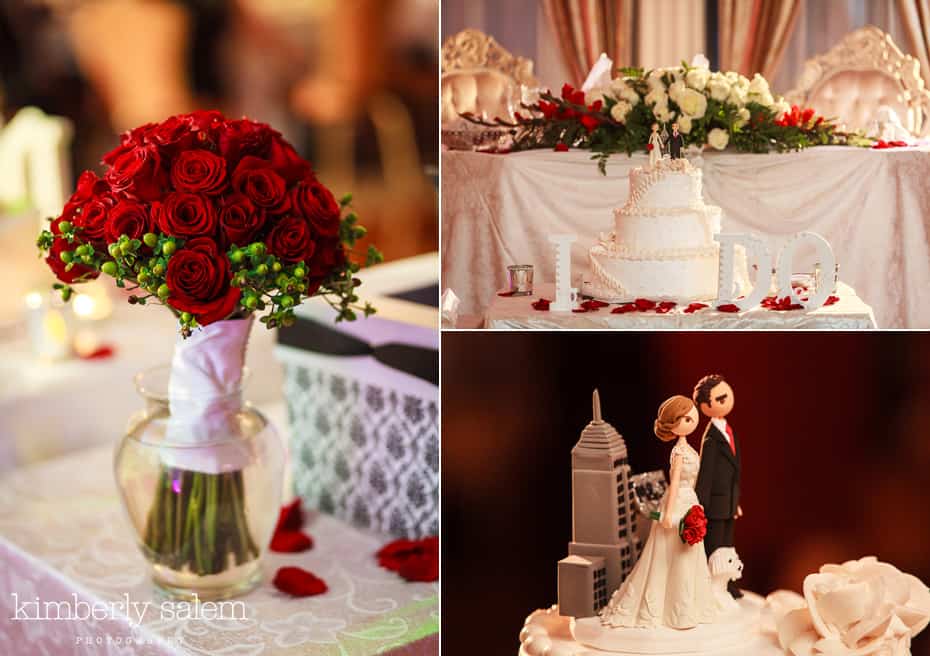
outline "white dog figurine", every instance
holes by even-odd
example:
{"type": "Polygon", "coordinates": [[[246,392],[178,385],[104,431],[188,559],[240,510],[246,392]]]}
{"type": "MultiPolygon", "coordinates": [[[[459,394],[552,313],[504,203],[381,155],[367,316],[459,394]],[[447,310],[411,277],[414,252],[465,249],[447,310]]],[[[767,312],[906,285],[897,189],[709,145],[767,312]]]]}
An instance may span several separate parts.
{"type": "Polygon", "coordinates": [[[712,580],[712,588],[716,599],[721,608],[728,611],[738,608],[737,602],[727,590],[729,580],[736,580],[742,577],[743,564],[739,558],[735,549],[731,547],[719,547],[709,557],[708,564],[712,580]]]}

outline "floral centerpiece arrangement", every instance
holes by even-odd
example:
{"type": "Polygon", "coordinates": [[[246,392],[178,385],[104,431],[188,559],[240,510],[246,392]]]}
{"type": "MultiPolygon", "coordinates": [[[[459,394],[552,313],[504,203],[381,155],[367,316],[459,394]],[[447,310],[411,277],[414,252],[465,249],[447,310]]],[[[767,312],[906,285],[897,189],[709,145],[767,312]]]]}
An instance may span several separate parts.
{"type": "Polygon", "coordinates": [[[179,335],[170,369],[136,379],[148,409],[134,417],[116,456],[116,475],[125,506],[160,587],[174,593],[199,592],[201,598],[225,596],[252,586],[260,576],[258,557],[269,541],[280,502],[284,447],[262,415],[240,400],[243,365],[253,313],[269,328],[295,324],[294,308],[306,297],[321,296],[335,309],[335,320],[352,320],[375,310],[357,297],[359,267],[379,262],[382,256],[372,246],[358,258],[352,250],[365,234],[346,196],[338,201],[287,141],[268,125],[246,119],[229,120],[217,111],[199,111],[137,128],[123,135],[119,146],[104,156],[105,175],[84,171],[63,211],[37,239],[65,300],[71,297],[73,285],[105,275],[130,292],[129,302],[137,305],[162,304],[179,318],[179,335]]]}
{"type": "Polygon", "coordinates": [[[685,145],[707,146],[721,150],[732,144],[738,151],[758,153],[801,149],[806,147],[842,142],[842,136],[836,132],[835,125],[810,109],[791,107],[780,97],[773,95],[766,79],[757,73],[751,80],[735,72],[711,72],[706,58],[698,56],[692,63],[646,71],[638,68],[622,68],[619,77],[607,80],[585,92],[565,83],[559,96],[546,92],[524,98],[523,112],[515,112],[514,121],[498,118],[492,123],[467,114],[462,117],[479,124],[511,127],[514,133],[512,149],[550,148],[560,150],[576,147],[593,151],[603,173],[610,154],[646,150],[652,125],[656,122],[668,129],[677,121],[685,145]]]}

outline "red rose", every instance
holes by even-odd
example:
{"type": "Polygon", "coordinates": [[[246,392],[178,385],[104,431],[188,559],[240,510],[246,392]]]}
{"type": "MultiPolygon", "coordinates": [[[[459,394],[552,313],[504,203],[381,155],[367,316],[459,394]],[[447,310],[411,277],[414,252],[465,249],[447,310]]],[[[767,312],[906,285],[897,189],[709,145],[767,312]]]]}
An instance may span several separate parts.
{"type": "Polygon", "coordinates": [[[650,152],[654,149],[654,144],[650,143],[648,143],[647,146],[647,151],[651,151],[650,152]]]}
{"type": "Polygon", "coordinates": [[[303,180],[291,190],[291,204],[293,209],[299,212],[308,220],[316,235],[334,237],[339,234],[340,220],[340,207],[331,192],[324,186],[315,180],[303,180]]]}
{"type": "Polygon", "coordinates": [[[152,222],[145,206],[131,200],[120,200],[109,212],[105,226],[105,238],[108,243],[117,242],[124,233],[131,239],[140,239],[148,232],[152,231],[152,222]]]}
{"type": "Polygon", "coordinates": [[[692,546],[697,544],[702,540],[702,536],[700,536],[698,530],[695,528],[685,528],[681,534],[683,541],[692,546]]]}
{"type": "Polygon", "coordinates": [[[116,203],[115,197],[111,193],[93,197],[89,202],[85,203],[74,211],[72,222],[80,230],[78,234],[82,241],[93,242],[100,244],[106,240],[106,226],[109,212],[116,203]]]}
{"type": "Polygon", "coordinates": [[[211,236],[216,233],[217,221],[216,212],[212,203],[206,197],[196,194],[181,192],[172,192],[167,195],[164,202],[153,205],[153,214],[161,231],[171,236],[186,237],[200,237],[211,236]]]}
{"type": "Polygon", "coordinates": [[[89,170],[85,170],[79,177],[77,183],[75,191],[69,200],[69,204],[72,203],[78,204],[83,203],[89,200],[95,195],[100,195],[109,191],[109,186],[106,181],[101,179],[93,172],[89,170]]]}
{"type": "Polygon", "coordinates": [[[230,266],[227,256],[220,251],[216,243],[210,237],[199,237],[190,240],[168,260],[166,281],[171,293],[166,302],[178,311],[191,313],[195,316],[199,324],[204,326],[227,317],[237,306],[241,293],[239,289],[230,286],[230,266]]]}
{"type": "Polygon", "coordinates": [[[144,200],[155,200],[161,196],[165,176],[161,170],[161,158],[155,146],[137,146],[124,151],[113,160],[111,167],[106,174],[106,179],[114,192],[130,192],[144,200]]]}
{"type": "Polygon", "coordinates": [[[226,178],[226,163],[224,159],[206,150],[187,150],[180,153],[174,161],[171,170],[171,181],[176,190],[195,193],[214,194],[220,193],[224,186],[226,178]]]}
{"type": "Polygon", "coordinates": [[[344,247],[337,237],[322,239],[316,241],[314,252],[309,260],[309,276],[312,278],[318,278],[320,281],[331,273],[333,269],[345,262],[345,254],[344,247]]]}
{"type": "Polygon", "coordinates": [[[252,156],[245,156],[238,164],[232,176],[232,187],[238,192],[247,196],[255,205],[281,212],[286,211],[287,206],[285,202],[287,198],[285,181],[273,169],[268,161],[252,156]]]}
{"type": "Polygon", "coordinates": [[[264,208],[257,208],[244,194],[232,194],[222,199],[222,204],[219,209],[219,224],[228,244],[235,244],[241,246],[247,245],[253,241],[266,222],[266,214],[264,208]]]}
{"type": "Polygon", "coordinates": [[[246,119],[227,121],[219,136],[219,153],[230,163],[231,168],[244,156],[249,155],[264,158],[268,153],[273,130],[267,125],[246,119]]]}
{"type": "Polygon", "coordinates": [[[60,281],[69,284],[73,283],[76,279],[87,274],[86,280],[91,280],[99,277],[99,272],[89,267],[82,265],[74,265],[70,271],[65,271],[66,265],[60,258],[62,251],[72,251],[77,247],[78,243],[70,244],[64,239],[55,239],[45,260],[53,272],[60,281]]]}
{"type": "Polygon", "coordinates": [[[292,146],[276,135],[271,141],[268,160],[276,172],[289,184],[302,179],[312,174],[312,170],[310,164],[298,155],[292,146]]]}
{"type": "Polygon", "coordinates": [[[193,146],[197,140],[190,120],[182,115],[170,117],[152,128],[146,135],[147,140],[159,146],[164,152],[171,153],[185,150],[193,146]]]}
{"type": "Polygon", "coordinates": [[[212,139],[213,134],[222,127],[224,120],[222,113],[217,110],[197,110],[182,117],[191,124],[193,130],[198,131],[206,132],[208,137],[212,139]]]}
{"type": "Polygon", "coordinates": [[[314,255],[315,243],[312,238],[309,224],[303,218],[292,215],[288,215],[277,221],[265,239],[269,252],[285,262],[292,263],[308,260],[314,255]]]}

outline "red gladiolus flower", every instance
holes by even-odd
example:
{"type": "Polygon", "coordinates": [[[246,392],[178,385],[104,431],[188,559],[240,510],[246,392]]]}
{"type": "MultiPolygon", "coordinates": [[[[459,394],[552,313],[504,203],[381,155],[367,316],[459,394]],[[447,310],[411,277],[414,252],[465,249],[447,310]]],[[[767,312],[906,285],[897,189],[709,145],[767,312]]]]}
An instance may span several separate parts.
{"type": "Polygon", "coordinates": [[[594,131],[600,125],[601,121],[597,117],[586,114],[581,117],[581,121],[582,125],[586,128],[589,133],[594,131]]]}
{"type": "Polygon", "coordinates": [[[308,571],[297,567],[282,567],[277,572],[273,580],[273,585],[278,589],[292,596],[299,597],[313,596],[324,593],[329,589],[324,581],[308,571]]]}
{"type": "Polygon", "coordinates": [[[539,101],[538,106],[540,111],[546,119],[554,119],[558,111],[558,104],[552,103],[545,101],[539,101]]]}

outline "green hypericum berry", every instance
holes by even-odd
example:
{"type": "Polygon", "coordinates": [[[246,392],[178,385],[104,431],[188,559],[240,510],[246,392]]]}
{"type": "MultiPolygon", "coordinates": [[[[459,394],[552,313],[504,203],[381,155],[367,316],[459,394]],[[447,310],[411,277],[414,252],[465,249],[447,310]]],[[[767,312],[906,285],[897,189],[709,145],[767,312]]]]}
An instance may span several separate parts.
{"type": "Polygon", "coordinates": [[[276,285],[280,288],[285,288],[288,283],[288,277],[282,273],[275,279],[276,285]]]}
{"type": "Polygon", "coordinates": [[[306,285],[302,283],[297,283],[299,284],[295,285],[295,290],[302,293],[306,290],[306,285]]]}
{"type": "Polygon", "coordinates": [[[108,252],[111,257],[115,257],[120,253],[119,244],[114,242],[108,245],[108,252]]]}
{"type": "Polygon", "coordinates": [[[294,299],[289,295],[285,295],[280,298],[279,303],[282,307],[287,308],[292,307],[294,303],[294,299]]]}
{"type": "Polygon", "coordinates": [[[256,273],[263,276],[267,274],[268,272],[268,266],[265,264],[259,264],[256,268],[256,273]]]}
{"type": "Polygon", "coordinates": [[[146,233],[143,237],[143,241],[149,248],[153,248],[157,245],[158,237],[155,233],[146,233]]]}
{"type": "Polygon", "coordinates": [[[301,267],[297,267],[294,271],[294,276],[298,278],[304,278],[306,274],[306,273],[305,269],[301,267]]]}
{"type": "Polygon", "coordinates": [[[137,279],[140,284],[144,284],[148,281],[150,277],[148,273],[144,271],[141,271],[138,275],[137,279]]]}
{"type": "Polygon", "coordinates": [[[72,262],[73,256],[72,252],[68,251],[64,251],[60,253],[60,260],[66,264],[72,262]]]}
{"type": "Polygon", "coordinates": [[[157,276],[162,275],[165,271],[165,266],[160,262],[155,264],[152,268],[152,272],[157,276]]]}
{"type": "Polygon", "coordinates": [[[176,250],[176,246],[175,242],[171,241],[166,241],[162,247],[162,251],[165,256],[171,256],[176,250]]]}
{"type": "Polygon", "coordinates": [[[120,252],[124,255],[128,254],[128,253],[132,252],[132,243],[128,240],[126,241],[121,241],[119,245],[120,252]]]}
{"type": "Polygon", "coordinates": [[[118,267],[115,262],[109,261],[103,263],[101,267],[101,271],[105,274],[111,276],[115,276],[118,271],[118,267]]]}
{"type": "Polygon", "coordinates": [[[63,221],[59,223],[59,231],[62,233],[66,233],[71,231],[73,226],[72,226],[71,222],[67,221],[63,221]]]}
{"type": "Polygon", "coordinates": [[[251,310],[256,308],[258,304],[258,299],[254,296],[248,296],[244,301],[244,306],[251,310]]]}
{"type": "Polygon", "coordinates": [[[84,255],[81,257],[81,261],[85,264],[92,264],[93,262],[93,256],[91,255],[84,255]]]}
{"type": "Polygon", "coordinates": [[[163,283],[159,286],[157,290],[157,294],[159,298],[163,299],[167,298],[170,294],[170,290],[168,285],[163,283]]]}
{"type": "Polygon", "coordinates": [[[346,193],[340,200],[340,205],[344,206],[349,204],[352,200],[352,194],[350,193],[346,193]]]}
{"type": "Polygon", "coordinates": [[[240,264],[243,262],[245,255],[243,251],[236,249],[230,256],[230,260],[235,264],[240,264]]]}
{"type": "Polygon", "coordinates": [[[192,314],[188,312],[183,312],[180,317],[181,322],[185,324],[189,324],[193,318],[192,314]]]}
{"type": "Polygon", "coordinates": [[[260,242],[256,242],[249,246],[249,253],[251,257],[256,257],[256,258],[264,256],[266,252],[266,249],[264,244],[260,242]]]}
{"type": "Polygon", "coordinates": [[[275,261],[272,265],[272,270],[276,273],[281,271],[282,267],[281,263],[277,261],[275,261]]]}
{"type": "Polygon", "coordinates": [[[70,298],[72,294],[73,289],[69,287],[65,287],[61,289],[61,297],[63,301],[67,302],[70,298]]]}

